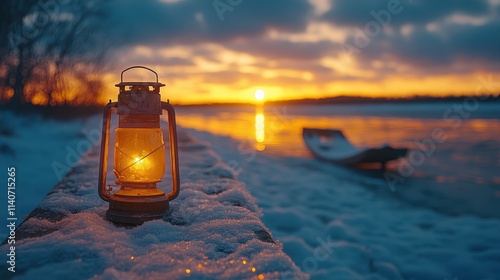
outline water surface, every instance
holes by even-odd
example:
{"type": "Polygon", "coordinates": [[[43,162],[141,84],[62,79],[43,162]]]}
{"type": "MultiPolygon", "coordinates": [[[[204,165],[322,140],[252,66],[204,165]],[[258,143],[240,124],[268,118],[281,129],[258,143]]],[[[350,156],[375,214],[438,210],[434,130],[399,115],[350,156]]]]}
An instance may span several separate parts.
{"type": "Polygon", "coordinates": [[[388,144],[394,147],[410,147],[413,151],[406,160],[395,162],[389,165],[389,172],[397,179],[387,183],[388,173],[358,171],[356,176],[375,176],[391,191],[393,195],[415,205],[427,207],[450,214],[473,214],[486,217],[500,217],[500,104],[486,103],[473,107],[450,103],[436,104],[315,105],[301,106],[231,106],[181,107],[177,108],[179,125],[206,131],[216,134],[229,136],[240,142],[238,146],[242,153],[246,153],[250,150],[278,157],[309,158],[313,157],[304,145],[302,138],[302,127],[308,127],[341,129],[355,146],[373,147],[388,144]],[[439,139],[435,135],[436,131],[440,133],[439,139]],[[454,110],[460,105],[461,111],[454,110]]]}

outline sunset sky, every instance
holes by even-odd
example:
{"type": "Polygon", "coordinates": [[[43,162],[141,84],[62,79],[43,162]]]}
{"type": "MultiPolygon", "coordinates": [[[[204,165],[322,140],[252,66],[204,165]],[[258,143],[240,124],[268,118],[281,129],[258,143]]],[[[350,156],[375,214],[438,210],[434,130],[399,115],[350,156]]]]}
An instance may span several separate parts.
{"type": "MultiPolygon", "coordinates": [[[[367,0],[363,1],[341,0],[163,0],[132,1],[126,0],[110,8],[107,22],[103,28],[109,39],[113,40],[112,55],[108,58],[112,66],[105,78],[109,86],[107,98],[116,99],[117,89],[112,86],[119,81],[119,71],[132,65],[145,65],[159,72],[161,82],[168,84],[162,91],[164,99],[169,98],[175,103],[236,102],[247,102],[255,99],[255,90],[265,90],[266,100],[312,98],[341,95],[388,96],[394,97],[421,94],[445,95],[450,94],[474,94],[482,76],[500,80],[500,0],[457,0],[453,1],[435,0],[367,0]]],[[[145,72],[129,79],[149,80],[145,72]]]]}

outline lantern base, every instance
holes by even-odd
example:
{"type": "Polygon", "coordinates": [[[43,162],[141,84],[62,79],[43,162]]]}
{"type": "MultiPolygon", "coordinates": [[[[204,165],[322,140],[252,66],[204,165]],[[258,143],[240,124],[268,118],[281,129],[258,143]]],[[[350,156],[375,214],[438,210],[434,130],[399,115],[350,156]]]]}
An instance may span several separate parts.
{"type": "Polygon", "coordinates": [[[112,195],[109,199],[109,208],[106,213],[106,219],[114,223],[125,224],[140,225],[147,221],[163,218],[169,207],[169,200],[165,195],[142,197],[135,197],[112,195]]]}

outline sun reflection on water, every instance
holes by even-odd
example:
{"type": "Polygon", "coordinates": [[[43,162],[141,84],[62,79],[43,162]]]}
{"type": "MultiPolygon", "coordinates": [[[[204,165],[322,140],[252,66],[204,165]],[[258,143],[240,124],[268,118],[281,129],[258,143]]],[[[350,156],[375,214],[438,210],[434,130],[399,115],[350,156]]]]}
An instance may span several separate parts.
{"type": "Polygon", "coordinates": [[[265,119],[264,112],[262,106],[258,106],[256,109],[255,118],[255,139],[256,143],[255,148],[259,151],[263,151],[265,148],[265,143],[264,145],[265,139],[265,134],[266,136],[265,129],[265,119]]]}
{"type": "Polygon", "coordinates": [[[446,132],[446,142],[436,144],[436,152],[426,158],[425,164],[419,167],[419,171],[437,182],[444,181],[448,182],[450,177],[460,181],[473,182],[474,180],[464,176],[487,178],[488,184],[498,185],[491,174],[496,174],[500,164],[498,148],[499,144],[498,135],[500,128],[500,119],[476,119],[464,120],[459,128],[455,129],[452,122],[442,119],[400,117],[384,115],[363,115],[362,110],[358,108],[358,114],[341,114],[336,112],[344,108],[340,106],[298,106],[277,106],[258,104],[257,105],[239,106],[185,107],[179,110],[177,121],[179,125],[209,132],[218,135],[230,136],[245,147],[250,147],[256,151],[284,157],[313,157],[303,143],[302,132],[303,127],[341,129],[354,146],[369,147],[377,147],[386,144],[396,147],[406,147],[419,150],[419,142],[430,140],[433,129],[441,129],[446,132]]]}

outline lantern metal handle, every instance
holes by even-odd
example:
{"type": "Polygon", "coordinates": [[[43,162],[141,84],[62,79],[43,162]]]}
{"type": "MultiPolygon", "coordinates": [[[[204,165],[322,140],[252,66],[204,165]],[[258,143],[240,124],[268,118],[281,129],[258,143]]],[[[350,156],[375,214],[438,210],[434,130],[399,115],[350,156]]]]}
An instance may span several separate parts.
{"type": "Polygon", "coordinates": [[[102,136],[101,140],[100,163],[99,168],[98,191],[100,198],[106,201],[110,201],[109,200],[110,195],[106,193],[106,177],[108,162],[108,155],[109,135],[111,115],[112,110],[116,109],[118,106],[118,102],[109,102],[106,106],[104,110],[103,117],[102,136]]]}
{"type": "Polygon", "coordinates": [[[178,196],[180,190],[180,186],[179,165],[178,154],[177,135],[176,128],[175,111],[172,105],[166,102],[161,102],[162,106],[162,109],[167,111],[168,115],[169,135],[170,151],[172,170],[172,191],[166,195],[169,200],[170,201],[174,199],[178,196]]]}
{"type": "Polygon", "coordinates": [[[123,82],[123,76],[124,72],[125,72],[131,69],[140,68],[148,70],[154,73],[156,77],[156,83],[158,83],[158,74],[153,70],[147,67],[143,66],[133,66],[128,68],[127,68],[121,72],[121,82],[123,82]]]}

